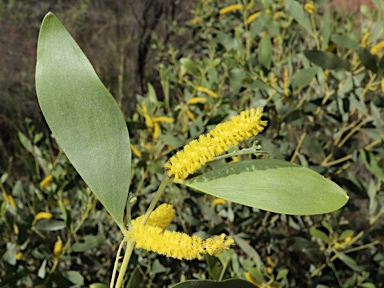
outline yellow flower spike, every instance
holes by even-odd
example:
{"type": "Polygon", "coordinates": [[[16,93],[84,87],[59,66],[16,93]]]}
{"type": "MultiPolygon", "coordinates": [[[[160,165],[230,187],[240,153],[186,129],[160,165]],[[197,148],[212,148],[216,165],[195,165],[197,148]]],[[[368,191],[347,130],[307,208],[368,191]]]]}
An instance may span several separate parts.
{"type": "Polygon", "coordinates": [[[189,118],[193,121],[197,120],[196,119],[196,116],[189,110],[187,110],[186,113],[187,113],[189,118]]]}
{"type": "Polygon", "coordinates": [[[205,103],[208,99],[205,97],[194,97],[188,100],[188,104],[192,105],[200,103],[205,103]]]}
{"type": "Polygon", "coordinates": [[[166,230],[165,231],[159,227],[144,225],[138,225],[133,227],[133,229],[127,233],[127,237],[136,241],[136,247],[140,248],[173,258],[182,260],[202,259],[202,255],[206,253],[213,255],[217,255],[234,244],[233,238],[229,237],[225,240],[225,235],[217,236],[204,240],[196,236],[190,236],[186,234],[177,232],[173,232],[166,230]]]}
{"type": "Polygon", "coordinates": [[[382,41],[381,41],[375,45],[370,49],[371,54],[375,55],[376,54],[377,54],[383,50],[384,48],[384,40],[382,41]]]}
{"type": "Polygon", "coordinates": [[[221,198],[217,198],[212,201],[212,206],[214,207],[220,204],[225,204],[226,202],[227,201],[221,198]]]}
{"type": "Polygon", "coordinates": [[[235,5],[231,5],[226,7],[219,10],[219,14],[221,15],[229,13],[233,11],[243,10],[243,5],[237,4],[233,4],[235,5]]]}
{"type": "Polygon", "coordinates": [[[36,214],[34,219],[36,220],[45,219],[51,219],[53,215],[51,213],[47,212],[40,212],[36,214]]]}
{"type": "Polygon", "coordinates": [[[21,260],[23,257],[23,253],[22,252],[18,252],[16,256],[16,260],[21,260]]]}
{"type": "Polygon", "coordinates": [[[304,9],[310,14],[313,14],[315,10],[315,8],[313,4],[311,3],[307,3],[304,5],[304,9]]]}
{"type": "Polygon", "coordinates": [[[4,190],[2,193],[2,196],[6,203],[10,204],[13,208],[16,208],[16,205],[14,199],[12,195],[8,195],[4,190]]]}
{"type": "Polygon", "coordinates": [[[246,280],[254,284],[258,287],[262,287],[261,285],[263,284],[259,282],[253,277],[252,277],[250,273],[246,272],[245,275],[246,280]]]}
{"type": "Polygon", "coordinates": [[[157,122],[155,122],[154,125],[153,138],[155,139],[159,138],[160,132],[160,124],[157,122]]]}
{"type": "Polygon", "coordinates": [[[381,92],[384,93],[384,77],[381,81],[381,92]]]}
{"type": "Polygon", "coordinates": [[[184,149],[176,153],[176,155],[172,156],[164,166],[168,173],[169,177],[173,177],[175,181],[186,179],[190,174],[192,174],[208,162],[213,160],[215,156],[219,156],[229,149],[230,146],[235,146],[241,141],[245,140],[252,136],[260,133],[268,123],[265,121],[261,120],[263,109],[259,107],[258,108],[244,111],[230,120],[217,125],[212,131],[205,135],[200,135],[199,139],[192,141],[184,147],[184,149]]]}
{"type": "Polygon", "coordinates": [[[171,117],[163,116],[155,116],[157,115],[153,116],[153,119],[152,117],[153,122],[158,122],[169,123],[173,123],[174,121],[175,120],[171,117]]]}
{"type": "Polygon", "coordinates": [[[54,245],[53,254],[54,252],[55,259],[59,259],[61,256],[62,252],[63,244],[62,240],[60,236],[59,237],[58,235],[57,240],[54,245]]]}
{"type": "Polygon", "coordinates": [[[364,33],[364,34],[361,41],[361,45],[363,48],[367,48],[368,46],[368,39],[370,35],[370,32],[368,32],[364,33]]]}
{"type": "Polygon", "coordinates": [[[218,98],[218,94],[207,88],[200,86],[196,87],[196,89],[197,91],[202,92],[209,95],[214,98],[218,98]]]}
{"type": "Polygon", "coordinates": [[[50,174],[48,175],[41,181],[39,185],[41,186],[39,187],[50,187],[52,186],[51,181],[52,183],[53,176],[50,174]]]}
{"type": "Polygon", "coordinates": [[[139,158],[141,158],[141,153],[138,149],[137,147],[132,144],[130,144],[130,147],[133,153],[139,158]]]}
{"type": "Polygon", "coordinates": [[[18,224],[13,224],[13,229],[15,234],[18,235],[19,233],[19,229],[17,225],[18,224]]]}
{"type": "Polygon", "coordinates": [[[246,21],[248,25],[249,24],[251,23],[261,15],[262,11],[258,11],[258,12],[252,14],[248,17],[246,21]]]}
{"type": "Polygon", "coordinates": [[[210,238],[204,240],[204,244],[205,252],[213,256],[217,256],[222,252],[225,250],[229,249],[230,247],[234,245],[234,240],[231,236],[227,237],[224,233],[219,236],[214,236],[210,238]]]}
{"type": "MultiPolygon", "coordinates": [[[[164,230],[165,229],[170,225],[175,216],[175,211],[173,205],[167,204],[162,204],[152,212],[147,221],[146,225],[158,227],[164,230]]],[[[144,215],[142,215],[132,220],[132,226],[135,227],[141,225],[141,222],[144,217],[144,215]]]]}

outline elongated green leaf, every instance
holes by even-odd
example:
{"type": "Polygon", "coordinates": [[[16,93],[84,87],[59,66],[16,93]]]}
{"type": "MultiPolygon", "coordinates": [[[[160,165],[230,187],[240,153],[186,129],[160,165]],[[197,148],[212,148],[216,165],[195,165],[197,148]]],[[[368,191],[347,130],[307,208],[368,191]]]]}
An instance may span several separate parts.
{"type": "Polygon", "coordinates": [[[310,22],[308,13],[304,10],[303,5],[298,2],[299,1],[291,0],[286,0],[285,3],[285,7],[286,9],[291,15],[305,30],[312,35],[313,34],[312,27],[310,22]]]}
{"type": "Polygon", "coordinates": [[[187,281],[171,286],[171,288],[235,288],[233,287],[240,288],[255,288],[256,286],[249,282],[245,280],[241,279],[228,279],[230,280],[221,281],[199,280],[195,280],[187,281]]]}
{"type": "Polygon", "coordinates": [[[339,46],[347,48],[353,50],[357,50],[359,46],[359,45],[356,41],[352,39],[347,36],[343,35],[332,35],[331,38],[332,41],[339,46]]]}
{"type": "Polygon", "coordinates": [[[326,213],[334,211],[342,207],[348,201],[348,197],[343,189],[336,184],[310,169],[289,162],[272,159],[264,159],[262,160],[249,160],[227,165],[211,171],[191,179],[185,180],[181,183],[195,189],[211,195],[248,206],[278,213],[297,215],[309,215],[326,213]]]}
{"type": "Polygon", "coordinates": [[[358,55],[362,65],[368,69],[375,73],[377,73],[378,68],[377,61],[378,63],[378,59],[377,55],[374,55],[370,53],[369,49],[363,48],[360,47],[358,50],[358,55]]]}
{"type": "Polygon", "coordinates": [[[315,76],[317,71],[316,70],[318,69],[314,68],[305,68],[296,73],[292,78],[291,83],[293,90],[299,90],[303,88],[308,86],[311,82],[315,76]]]}
{"type": "Polygon", "coordinates": [[[270,69],[272,61],[272,44],[269,35],[264,35],[266,36],[263,36],[259,43],[258,52],[258,60],[262,66],[263,66],[267,69],[270,69]]]}
{"type": "Polygon", "coordinates": [[[335,70],[349,70],[350,68],[349,64],[347,61],[332,53],[318,50],[304,50],[304,54],[308,59],[308,60],[317,65],[324,68],[324,69],[335,70]]]}
{"type": "Polygon", "coordinates": [[[36,72],[36,87],[39,104],[46,120],[57,141],[62,148],[73,165],[104,206],[108,210],[119,226],[123,224],[123,218],[128,192],[130,177],[130,164],[131,158],[128,132],[124,118],[116,102],[97,76],[90,62],[62,24],[51,12],[45,16],[41,27],[38,44],[36,72]]]}

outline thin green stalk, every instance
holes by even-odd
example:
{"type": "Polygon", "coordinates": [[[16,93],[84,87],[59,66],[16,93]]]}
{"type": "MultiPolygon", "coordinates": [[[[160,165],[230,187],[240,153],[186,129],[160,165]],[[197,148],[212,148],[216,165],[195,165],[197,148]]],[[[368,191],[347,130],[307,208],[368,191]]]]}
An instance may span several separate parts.
{"type": "MultiPolygon", "coordinates": [[[[123,260],[123,261],[121,265],[118,278],[116,284],[115,288],[121,288],[122,286],[126,270],[127,270],[129,262],[130,259],[134,248],[136,243],[135,241],[129,241],[127,245],[123,260]]],[[[112,281],[111,284],[113,285],[112,281]]]]}
{"type": "Polygon", "coordinates": [[[123,240],[120,244],[117,252],[112,275],[110,284],[110,288],[113,288],[113,285],[115,281],[117,270],[117,268],[121,251],[123,246],[125,242],[125,239],[123,239],[123,240]]]}

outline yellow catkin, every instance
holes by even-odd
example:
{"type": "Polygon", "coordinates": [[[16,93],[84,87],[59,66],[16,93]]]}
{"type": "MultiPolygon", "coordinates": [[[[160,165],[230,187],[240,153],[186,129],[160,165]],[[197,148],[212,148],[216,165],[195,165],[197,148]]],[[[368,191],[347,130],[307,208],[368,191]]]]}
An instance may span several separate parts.
{"type": "Polygon", "coordinates": [[[315,8],[313,4],[311,3],[307,3],[304,5],[304,9],[310,14],[313,14],[315,10],[315,8]]]}
{"type": "Polygon", "coordinates": [[[6,203],[10,204],[13,208],[16,208],[16,204],[12,195],[8,195],[4,190],[2,193],[2,196],[6,203]]]}
{"type": "Polygon", "coordinates": [[[363,48],[367,48],[368,46],[368,39],[370,35],[370,32],[368,32],[364,33],[364,34],[361,41],[361,45],[363,48]]]}
{"type": "Polygon", "coordinates": [[[208,100],[207,99],[206,97],[194,97],[188,100],[188,104],[192,105],[200,103],[204,103],[208,100]]]}
{"type": "Polygon", "coordinates": [[[384,93],[384,77],[381,81],[381,92],[384,93]]]}
{"type": "Polygon", "coordinates": [[[227,201],[221,198],[217,198],[212,201],[212,206],[214,207],[220,204],[225,204],[226,202],[227,201]]]}
{"type": "MultiPolygon", "coordinates": [[[[152,212],[147,221],[146,224],[147,225],[158,227],[162,229],[166,229],[170,224],[174,218],[175,216],[175,211],[172,205],[168,204],[161,204],[159,207],[152,212]]],[[[144,215],[142,215],[132,220],[132,227],[136,227],[141,224],[142,219],[143,221],[144,215]]]]}
{"type": "Polygon", "coordinates": [[[197,91],[202,92],[209,95],[214,98],[218,98],[218,94],[207,88],[200,86],[196,87],[196,89],[197,91]]]}
{"type": "Polygon", "coordinates": [[[41,181],[39,185],[41,186],[39,187],[50,187],[52,186],[51,181],[52,183],[53,176],[50,174],[48,175],[41,181]]]}
{"type": "Polygon", "coordinates": [[[258,11],[258,12],[252,14],[248,17],[246,21],[248,25],[249,24],[251,23],[261,15],[262,11],[258,11]]]}
{"type": "Polygon", "coordinates": [[[290,93],[289,86],[290,88],[289,76],[289,72],[288,68],[285,68],[284,71],[284,85],[283,83],[284,94],[285,96],[289,96],[289,91],[290,93]]]}
{"type": "Polygon", "coordinates": [[[16,256],[17,261],[18,260],[21,260],[23,257],[23,253],[22,252],[18,252],[16,256]]]}
{"type": "Polygon", "coordinates": [[[228,150],[230,146],[235,146],[240,142],[260,133],[268,123],[265,121],[261,120],[263,109],[259,107],[258,108],[244,111],[237,116],[233,116],[231,120],[217,125],[212,131],[205,135],[201,135],[197,140],[193,140],[180,151],[170,158],[168,162],[164,166],[168,173],[169,177],[173,177],[175,181],[186,179],[190,174],[192,174],[208,162],[213,160],[215,156],[219,156],[228,150]]]}
{"type": "Polygon", "coordinates": [[[384,48],[384,40],[382,41],[381,41],[377,44],[373,46],[370,50],[371,54],[377,54],[383,50],[384,48]]]}
{"type": "Polygon", "coordinates": [[[15,234],[18,235],[19,233],[19,229],[17,225],[18,224],[13,224],[13,229],[15,234]]]}
{"type": "Polygon", "coordinates": [[[55,259],[59,259],[61,257],[63,245],[62,239],[61,239],[59,235],[57,239],[57,240],[54,245],[53,254],[54,252],[55,259]]]}
{"type": "Polygon", "coordinates": [[[53,215],[51,213],[47,212],[40,212],[35,215],[35,220],[46,219],[51,219],[53,215]]]}
{"type": "Polygon", "coordinates": [[[161,227],[137,225],[132,230],[127,233],[128,238],[133,239],[136,243],[136,248],[142,248],[148,251],[152,251],[164,256],[182,260],[202,259],[202,256],[206,253],[213,255],[218,255],[225,250],[229,249],[234,243],[233,237],[226,238],[225,233],[219,236],[215,236],[204,240],[197,236],[190,236],[186,234],[177,232],[173,232],[159,228],[161,227]]]}
{"type": "Polygon", "coordinates": [[[155,122],[171,123],[175,122],[173,121],[175,120],[171,117],[163,116],[155,116],[157,115],[153,116],[152,120],[155,122]]]}
{"type": "Polygon", "coordinates": [[[252,277],[250,273],[246,272],[245,275],[246,280],[254,284],[258,287],[261,287],[258,285],[261,285],[261,283],[257,281],[254,277],[252,277]]]}
{"type": "Polygon", "coordinates": [[[219,10],[219,14],[221,15],[229,13],[233,11],[243,10],[243,5],[237,4],[233,4],[235,5],[231,5],[226,7],[219,10]]]}
{"type": "Polygon", "coordinates": [[[154,123],[153,139],[155,139],[159,138],[160,134],[160,124],[157,122],[154,123]]]}
{"type": "Polygon", "coordinates": [[[133,153],[139,158],[141,158],[141,153],[138,149],[137,147],[132,144],[130,144],[130,147],[133,153]]]}

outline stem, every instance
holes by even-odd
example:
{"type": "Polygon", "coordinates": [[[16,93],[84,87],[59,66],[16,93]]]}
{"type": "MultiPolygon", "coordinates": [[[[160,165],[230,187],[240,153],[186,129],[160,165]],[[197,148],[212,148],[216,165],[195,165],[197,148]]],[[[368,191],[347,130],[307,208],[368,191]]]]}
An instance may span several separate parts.
{"type": "MultiPolygon", "coordinates": [[[[136,242],[134,241],[129,241],[124,255],[123,261],[121,265],[118,278],[116,284],[115,288],[121,288],[122,286],[125,274],[126,271],[136,242]]],[[[111,284],[113,285],[112,281],[111,284]]]]}
{"type": "Polygon", "coordinates": [[[242,155],[255,153],[258,154],[267,154],[268,152],[256,149],[258,148],[256,147],[253,147],[249,148],[245,148],[238,151],[236,151],[222,155],[214,157],[214,160],[211,161],[215,161],[231,157],[234,157],[242,155]]]}
{"type": "Polygon", "coordinates": [[[117,270],[118,262],[119,262],[119,258],[124,242],[125,244],[124,238],[123,240],[120,244],[117,252],[112,275],[110,284],[110,288],[113,288],[113,283],[114,285],[117,270]]]}
{"type": "Polygon", "coordinates": [[[163,193],[166,187],[171,181],[167,175],[164,175],[164,177],[151,203],[147,210],[141,223],[143,226],[146,223],[151,213],[155,207],[159,199],[163,193]]]}
{"type": "Polygon", "coordinates": [[[300,149],[307,134],[305,131],[301,136],[299,140],[299,143],[297,145],[293,155],[290,161],[291,162],[293,163],[295,160],[297,156],[299,149],[300,149]]]}

